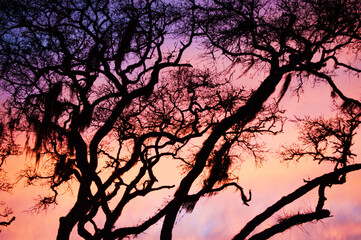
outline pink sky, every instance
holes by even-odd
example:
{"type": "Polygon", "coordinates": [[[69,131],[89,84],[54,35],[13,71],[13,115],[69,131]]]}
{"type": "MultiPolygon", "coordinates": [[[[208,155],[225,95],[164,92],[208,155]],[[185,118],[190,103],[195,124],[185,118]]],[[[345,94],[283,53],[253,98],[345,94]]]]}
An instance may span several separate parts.
{"type": "MultiPolygon", "coordinates": [[[[229,239],[239,231],[243,225],[283,196],[303,184],[303,179],[312,178],[332,170],[332,166],[325,164],[320,165],[310,161],[302,161],[298,163],[283,164],[280,159],[273,155],[258,168],[252,160],[245,161],[239,168],[239,184],[247,191],[251,188],[253,197],[249,207],[243,205],[239,195],[233,188],[213,197],[200,199],[191,215],[180,214],[174,231],[174,239],[229,239]]],[[[331,240],[352,239],[361,239],[361,190],[359,186],[361,179],[361,172],[356,172],[348,175],[347,183],[341,186],[335,186],[326,191],[327,199],[325,207],[329,209],[334,217],[327,219],[315,224],[306,224],[301,227],[295,227],[282,234],[277,235],[272,239],[327,239],[331,240]]],[[[60,196],[59,205],[38,214],[31,214],[24,212],[35,204],[34,198],[41,192],[46,191],[46,187],[25,187],[20,182],[11,194],[1,193],[1,199],[6,202],[7,206],[12,207],[17,219],[0,234],[0,239],[34,239],[38,240],[55,239],[59,217],[65,215],[72,206],[74,199],[70,193],[60,196]]],[[[305,113],[313,115],[331,115],[329,110],[331,105],[329,88],[324,85],[313,87],[308,86],[299,100],[289,92],[283,100],[282,105],[287,111],[287,115],[291,118],[295,115],[301,116],[305,113]]],[[[139,199],[125,211],[124,217],[118,221],[119,226],[127,226],[138,223],[140,218],[146,212],[150,217],[174,191],[164,190],[145,199],[139,199]]],[[[265,227],[277,220],[277,216],[282,217],[290,211],[300,211],[315,208],[316,202],[315,196],[316,192],[311,193],[285,209],[281,210],[276,216],[272,217],[265,227]]],[[[348,95],[355,97],[359,96],[361,84],[358,79],[344,74],[341,83],[341,79],[337,82],[348,95]]],[[[297,131],[293,129],[291,122],[286,124],[286,134],[276,137],[269,137],[267,142],[276,148],[281,144],[297,140],[297,131]]],[[[180,169],[171,164],[166,166],[160,179],[168,184],[176,183],[179,179],[174,176],[179,174],[180,169]]],[[[4,168],[9,172],[9,177],[14,181],[14,174],[23,164],[23,157],[9,159],[4,168]]],[[[138,237],[140,239],[159,239],[159,230],[161,226],[160,222],[138,237]]],[[[361,140],[355,143],[355,149],[360,149],[361,140]]],[[[356,157],[354,161],[361,162],[356,157]]],[[[74,234],[73,239],[78,239],[74,234]]]]}

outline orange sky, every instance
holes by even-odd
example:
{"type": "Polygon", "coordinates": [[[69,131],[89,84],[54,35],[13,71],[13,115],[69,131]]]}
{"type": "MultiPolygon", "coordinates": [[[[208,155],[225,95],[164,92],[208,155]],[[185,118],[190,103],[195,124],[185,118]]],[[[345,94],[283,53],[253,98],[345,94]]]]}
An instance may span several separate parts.
{"type": "MultiPolygon", "coordinates": [[[[281,163],[279,158],[273,157],[263,163],[263,167],[256,167],[252,160],[244,161],[239,170],[239,184],[247,191],[251,188],[253,197],[249,207],[243,205],[239,195],[234,189],[229,189],[214,197],[201,199],[197,204],[192,214],[181,213],[177,221],[174,232],[174,239],[228,239],[235,235],[243,226],[247,222],[281,197],[303,184],[303,179],[312,178],[331,170],[333,166],[307,161],[287,164],[281,163]]],[[[325,207],[329,209],[334,217],[322,221],[322,223],[304,225],[275,236],[273,239],[327,239],[331,240],[352,239],[361,239],[361,190],[359,186],[361,179],[361,172],[349,174],[347,183],[341,186],[336,186],[326,190],[327,199],[325,207]]],[[[59,217],[65,215],[72,206],[74,199],[70,193],[59,197],[59,205],[54,208],[38,214],[31,214],[24,212],[35,204],[34,198],[46,188],[39,187],[24,187],[19,183],[11,194],[1,193],[1,199],[14,210],[17,219],[0,234],[0,239],[34,239],[38,240],[55,239],[59,217]]],[[[331,105],[329,88],[321,84],[313,88],[308,85],[300,99],[289,93],[283,100],[282,105],[287,111],[287,115],[291,118],[295,115],[301,116],[305,113],[315,115],[321,114],[327,116],[332,114],[329,110],[331,105]]],[[[137,224],[145,212],[150,215],[172,194],[174,190],[166,190],[154,194],[148,199],[139,199],[125,211],[125,216],[118,221],[119,226],[137,224]]],[[[315,191],[312,193],[299,200],[289,208],[281,210],[278,215],[271,218],[270,222],[277,221],[277,216],[282,217],[290,211],[301,211],[316,207],[315,191]]],[[[360,94],[361,84],[358,79],[352,76],[344,75],[336,82],[348,95],[356,97],[360,94]]],[[[276,148],[281,144],[297,140],[297,131],[292,128],[290,121],[286,126],[286,134],[277,137],[267,138],[269,144],[276,148]]],[[[174,177],[181,170],[173,166],[168,166],[160,179],[170,184],[179,181],[174,177]]],[[[14,180],[13,173],[23,165],[23,158],[11,158],[4,167],[9,173],[9,177],[14,180]]],[[[142,234],[138,239],[159,239],[160,222],[142,234]]],[[[360,141],[358,141],[353,148],[360,149],[360,141]]],[[[73,239],[78,239],[74,234],[73,239]]],[[[265,226],[271,224],[266,222],[265,226]]],[[[356,162],[361,162],[356,158],[356,162]]]]}

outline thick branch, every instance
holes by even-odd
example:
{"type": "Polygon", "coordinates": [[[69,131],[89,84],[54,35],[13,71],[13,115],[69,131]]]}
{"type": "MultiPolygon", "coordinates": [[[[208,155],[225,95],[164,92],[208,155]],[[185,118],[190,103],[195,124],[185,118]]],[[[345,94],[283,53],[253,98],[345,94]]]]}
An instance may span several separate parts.
{"type": "Polygon", "coordinates": [[[333,172],[325,174],[310,181],[293,192],[288,195],[283,197],[278,201],[274,204],[265,210],[265,211],[258,215],[249,222],[246,225],[233,239],[238,240],[245,239],[254,229],[271,216],[285,206],[294,201],[298,199],[313,189],[322,184],[328,185],[336,182],[337,184],[339,177],[349,172],[356,171],[361,169],[361,164],[350,165],[345,167],[341,169],[338,169],[333,172]]]}
{"type": "Polygon", "coordinates": [[[290,70],[289,67],[285,67],[279,70],[278,63],[278,59],[274,59],[270,73],[270,74],[262,83],[249,99],[246,104],[238,109],[236,113],[224,119],[217,125],[215,127],[209,137],[204,142],[203,146],[196,156],[196,161],[194,166],[188,174],[182,180],[179,187],[174,196],[174,201],[171,202],[172,207],[165,217],[161,233],[161,239],[167,240],[171,238],[173,228],[177,214],[183,203],[195,179],[201,174],[212,151],[215,145],[225,132],[235,124],[239,122],[241,126],[244,126],[255,118],[261,109],[264,103],[275,90],[276,87],[281,80],[284,73],[290,70]]]}
{"type": "Polygon", "coordinates": [[[0,226],[7,226],[11,224],[15,219],[15,216],[14,216],[8,221],[4,221],[0,222],[0,226]]]}
{"type": "Polygon", "coordinates": [[[313,213],[299,214],[295,215],[283,220],[279,223],[263,231],[252,236],[249,240],[259,240],[268,239],[278,233],[280,233],[294,226],[313,221],[314,220],[319,220],[325,218],[330,217],[330,211],[328,210],[320,210],[322,211],[311,212],[313,213]]]}

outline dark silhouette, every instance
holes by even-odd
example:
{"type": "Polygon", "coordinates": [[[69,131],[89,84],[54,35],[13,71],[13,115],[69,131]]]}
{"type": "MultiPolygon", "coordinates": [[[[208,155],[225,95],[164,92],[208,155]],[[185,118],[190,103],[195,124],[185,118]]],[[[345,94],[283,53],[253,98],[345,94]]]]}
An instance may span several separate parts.
{"type": "MultiPolygon", "coordinates": [[[[18,146],[14,141],[12,133],[12,126],[13,120],[6,124],[0,121],[0,179],[0,191],[7,192],[11,192],[13,188],[14,184],[9,181],[6,175],[6,171],[3,169],[3,165],[9,156],[13,156],[19,154],[19,150],[18,146]]],[[[0,215],[2,221],[0,221],[0,226],[7,226],[11,224],[15,220],[15,216],[13,216],[13,210],[7,207],[5,207],[0,215]]],[[[6,204],[5,202],[1,201],[0,205],[6,204]]]]}
{"type": "Polygon", "coordinates": [[[334,171],[309,181],[271,206],[252,220],[236,235],[234,239],[245,239],[263,222],[283,207],[315,188],[319,187],[319,198],[315,211],[295,214],[252,236],[251,239],[265,239],[299,224],[330,217],[330,211],[324,208],[325,188],[344,183],[348,172],[359,170],[361,164],[351,164],[349,160],[353,157],[352,139],[358,127],[361,103],[345,95],[336,85],[330,73],[338,67],[357,73],[361,70],[338,60],[338,54],[349,48],[360,48],[360,2],[351,0],[335,1],[314,0],[268,1],[240,0],[188,1],[174,3],[158,0],[93,1],[77,0],[42,1],[20,1],[0,2],[0,55],[2,88],[10,94],[5,106],[17,120],[13,130],[28,132],[28,146],[35,155],[34,168],[24,173],[29,183],[46,180],[54,194],[43,198],[37,206],[41,208],[56,203],[60,186],[77,182],[76,202],[70,212],[60,219],[57,239],[68,239],[73,228],[83,239],[121,239],[142,233],[163,218],[160,239],[170,240],[178,213],[183,209],[190,214],[200,198],[216,194],[228,187],[234,187],[239,191],[242,202],[248,206],[251,201],[251,190],[248,195],[237,182],[237,176],[232,176],[232,169],[238,160],[233,152],[247,152],[259,159],[260,147],[253,141],[263,134],[277,134],[283,131],[284,117],[278,106],[293,83],[298,82],[296,92],[303,88],[303,79],[322,81],[331,87],[333,100],[339,102],[339,117],[336,121],[297,119],[305,124],[304,137],[310,149],[286,147],[282,157],[289,160],[308,155],[319,161],[330,161],[335,163],[334,171]],[[204,57],[217,61],[219,56],[226,56],[230,61],[229,72],[237,68],[245,73],[263,69],[265,75],[257,88],[241,87],[229,74],[205,68],[198,69],[182,59],[194,40],[203,44],[204,57]],[[160,203],[158,211],[135,226],[123,227],[116,224],[126,206],[139,196],[146,197],[152,192],[175,188],[173,197],[167,203],[160,203]],[[184,168],[184,174],[178,186],[158,182],[157,167],[167,159],[177,160],[184,168]],[[320,147],[323,142],[332,142],[334,153],[330,156],[320,147]],[[47,157],[48,171],[42,172],[39,167],[47,157]],[[100,224],[93,220],[100,215],[105,216],[104,222],[100,224]],[[195,150],[192,146],[195,140],[204,142],[195,150]],[[281,87],[278,99],[273,102],[277,87],[281,87]],[[200,188],[190,191],[198,183],[200,188]]]}

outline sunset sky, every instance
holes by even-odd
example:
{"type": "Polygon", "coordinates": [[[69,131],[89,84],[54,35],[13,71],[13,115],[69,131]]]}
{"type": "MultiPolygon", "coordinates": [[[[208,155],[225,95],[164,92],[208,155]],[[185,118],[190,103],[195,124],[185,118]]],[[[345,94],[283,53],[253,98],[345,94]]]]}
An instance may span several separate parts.
{"type": "MultiPolygon", "coordinates": [[[[318,182],[315,189],[280,210],[256,228],[249,237],[279,223],[291,223],[283,220],[307,219],[313,212],[316,219],[329,210],[332,217],[294,227],[274,236],[272,240],[361,240],[361,170],[347,174],[347,182],[341,185],[343,174],[352,163],[361,163],[361,128],[354,137],[350,152],[348,127],[361,119],[361,57],[361,25],[360,10],[348,6],[361,6],[357,1],[252,1],[154,1],[19,1],[0,3],[0,82],[0,89],[13,97],[6,102],[7,94],[0,95],[1,127],[13,130],[22,152],[19,156],[10,156],[0,169],[7,173],[7,181],[15,184],[11,192],[0,192],[0,211],[10,209],[14,212],[8,217],[0,216],[0,221],[9,221],[13,215],[17,218],[8,226],[0,226],[0,239],[55,240],[59,230],[59,238],[67,238],[72,228],[71,240],[80,240],[79,235],[97,239],[130,234],[120,228],[138,226],[158,213],[162,219],[134,239],[155,240],[171,238],[175,240],[218,240],[231,239],[256,216],[312,179],[334,172],[318,182]],[[320,118],[326,119],[348,115],[358,115],[346,123],[340,134],[332,128],[318,138],[300,139],[300,133],[316,133],[313,127],[322,125],[320,118]],[[284,161],[281,150],[298,144],[308,156],[297,161],[284,161]],[[301,121],[309,117],[319,119],[300,130],[301,121]],[[38,201],[45,198],[57,203],[45,209],[38,201]],[[220,192],[217,188],[230,182],[234,185],[220,192]],[[329,183],[334,185],[325,189],[326,200],[324,206],[322,190],[329,183]],[[312,161],[311,156],[322,157],[323,162],[312,161]],[[189,210],[200,196],[204,196],[196,204],[194,210],[189,210]],[[77,224],[86,226],[78,234],[77,224]],[[25,176],[30,170],[40,174],[25,176]],[[260,151],[265,159],[255,157],[260,151]],[[62,223],[59,229],[59,218],[64,217],[62,223]],[[248,201],[249,191],[253,197],[248,201]]],[[[143,228],[132,228],[130,232],[142,232],[143,228]]]]}
{"type": "MultiPolygon", "coordinates": [[[[246,191],[252,189],[252,200],[249,207],[243,205],[238,192],[233,189],[229,189],[213,197],[201,199],[197,204],[192,214],[179,213],[174,232],[174,239],[230,239],[252,218],[263,211],[270,205],[303,184],[303,179],[310,179],[332,170],[333,166],[325,163],[320,165],[315,162],[303,160],[298,163],[282,163],[281,158],[272,152],[278,150],[280,145],[297,141],[297,131],[290,120],[285,125],[285,134],[275,137],[269,137],[265,139],[267,146],[274,148],[262,166],[256,165],[252,159],[248,159],[239,165],[237,172],[239,183],[246,191]]],[[[297,227],[277,235],[272,239],[327,239],[331,240],[352,239],[361,239],[361,189],[358,185],[361,181],[361,172],[348,174],[347,182],[341,186],[334,186],[326,191],[327,200],[325,208],[330,210],[333,217],[317,223],[310,223],[297,227]]],[[[7,205],[13,209],[16,220],[0,234],[0,239],[33,239],[42,240],[55,238],[57,230],[59,217],[65,215],[71,207],[74,201],[74,196],[67,192],[59,198],[57,206],[38,213],[30,213],[26,212],[37,202],[33,199],[47,190],[47,186],[34,186],[24,187],[24,182],[20,181],[11,194],[1,193],[1,198],[7,205]]],[[[323,84],[315,86],[308,84],[300,98],[289,92],[283,100],[281,105],[286,111],[287,116],[291,119],[295,116],[314,115],[332,116],[329,88],[323,84]]],[[[174,190],[164,190],[144,199],[137,199],[126,211],[124,215],[118,222],[118,226],[129,226],[137,224],[145,216],[151,216],[172,195],[174,190]]],[[[317,203],[315,196],[318,192],[314,191],[271,217],[265,227],[290,213],[307,211],[307,209],[314,209],[317,203]]],[[[346,74],[339,78],[336,83],[350,96],[358,97],[361,86],[358,78],[346,74]]],[[[173,162],[165,166],[161,173],[160,181],[172,183],[179,180],[178,176],[181,170],[173,162]]],[[[20,170],[24,162],[24,156],[18,158],[13,157],[8,160],[4,168],[12,182],[16,180],[16,172],[20,170]]],[[[159,239],[159,231],[162,223],[160,222],[138,237],[140,239],[159,239]]],[[[355,152],[360,152],[360,137],[356,137],[355,152]]],[[[355,162],[361,162],[356,156],[355,162]]],[[[78,239],[74,234],[73,239],[78,239]]]]}

